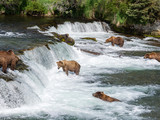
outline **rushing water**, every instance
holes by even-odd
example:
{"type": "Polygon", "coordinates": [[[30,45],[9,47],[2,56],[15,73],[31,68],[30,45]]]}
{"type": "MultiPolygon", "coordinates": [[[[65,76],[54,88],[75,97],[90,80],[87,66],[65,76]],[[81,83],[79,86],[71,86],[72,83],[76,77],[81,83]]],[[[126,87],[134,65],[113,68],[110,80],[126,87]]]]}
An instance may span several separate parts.
{"type": "MultiPolygon", "coordinates": [[[[55,27],[52,25],[44,30],[42,31],[39,27],[43,22],[36,19],[29,20],[29,24],[24,18],[16,22],[17,18],[6,21],[4,17],[2,20],[1,18],[0,39],[0,46],[2,50],[11,49],[18,50],[45,43],[52,40],[51,36],[52,36],[51,32],[56,32],[62,34],[68,33],[71,37],[75,39],[75,46],[70,46],[65,43],[61,43],[49,44],[50,51],[46,46],[40,46],[28,51],[25,51],[24,54],[19,56],[29,67],[29,71],[20,72],[16,70],[12,71],[8,69],[9,73],[17,76],[14,81],[6,82],[2,79],[0,81],[0,119],[27,120],[35,120],[39,119],[44,120],[50,120],[54,119],[59,120],[136,120],[158,120],[160,117],[159,113],[160,109],[160,64],[158,61],[145,59],[143,57],[145,53],[153,51],[159,51],[159,39],[153,38],[140,38],[132,36],[128,37],[111,31],[108,25],[103,22],[72,22],[68,21],[59,24],[55,27]],[[56,62],[63,59],[72,60],[76,60],[81,66],[80,75],[78,76],[70,72],[68,77],[61,69],[59,71],[57,68],[56,62]],[[103,91],[108,95],[117,98],[123,102],[117,102],[109,103],[93,97],[92,94],[97,91],[103,91]],[[105,40],[111,36],[121,36],[125,39],[124,47],[113,46],[109,43],[104,43],[105,40]],[[97,42],[90,40],[80,39],[84,37],[93,37],[97,39],[97,42]],[[87,51],[99,53],[99,55],[95,55],[88,52],[82,52],[87,51]],[[18,22],[20,24],[17,28],[18,22]]],[[[45,21],[50,21],[50,19],[45,21]]]]}

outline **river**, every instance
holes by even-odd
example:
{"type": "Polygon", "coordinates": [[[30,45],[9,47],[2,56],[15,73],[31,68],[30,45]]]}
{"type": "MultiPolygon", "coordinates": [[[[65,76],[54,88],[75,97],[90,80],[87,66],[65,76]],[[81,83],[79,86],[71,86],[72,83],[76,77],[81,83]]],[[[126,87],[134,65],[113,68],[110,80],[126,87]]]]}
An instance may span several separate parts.
{"type": "Polygon", "coordinates": [[[107,23],[96,21],[90,21],[68,20],[48,18],[27,17],[9,16],[0,16],[0,46],[1,50],[6,50],[10,49],[14,50],[25,64],[29,66],[28,71],[21,72],[16,70],[12,72],[9,68],[7,72],[16,75],[15,81],[7,82],[0,78],[0,119],[5,120],[84,120],[156,120],[160,119],[160,68],[160,63],[155,60],[144,59],[145,52],[146,53],[160,50],[160,43],[159,39],[150,37],[142,38],[134,36],[123,35],[112,31],[107,23]],[[68,77],[61,69],[57,69],[56,62],[63,59],[70,60],[76,60],[81,66],[80,75],[76,75],[70,72],[68,77]],[[70,46],[65,43],[57,43],[53,38],[51,32],[56,32],[60,34],[68,33],[71,37],[75,39],[75,46],[70,46]],[[92,96],[96,91],[102,91],[106,94],[122,101],[123,102],[115,102],[111,103],[103,101],[92,96]],[[112,36],[119,36],[124,38],[125,42],[123,47],[111,46],[111,43],[104,43],[107,38],[112,36]],[[27,49],[33,47],[35,48],[24,52],[24,54],[18,54],[18,50],[27,49]],[[97,39],[97,43],[96,41],[80,39],[84,37],[93,37],[97,39]],[[52,42],[54,43],[49,45],[50,51],[44,44],[52,42]],[[88,51],[98,53],[98,55],[93,54],[84,51],[88,51]]]}

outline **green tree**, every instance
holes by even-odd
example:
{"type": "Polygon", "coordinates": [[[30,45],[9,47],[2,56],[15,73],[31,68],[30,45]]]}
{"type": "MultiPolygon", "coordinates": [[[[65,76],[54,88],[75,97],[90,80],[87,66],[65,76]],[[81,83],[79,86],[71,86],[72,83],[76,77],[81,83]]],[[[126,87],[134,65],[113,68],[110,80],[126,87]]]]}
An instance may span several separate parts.
{"type": "Polygon", "coordinates": [[[24,9],[27,4],[27,0],[0,0],[1,6],[2,7],[4,8],[5,12],[5,14],[20,14],[20,12],[24,10],[24,9]]]}
{"type": "Polygon", "coordinates": [[[33,15],[38,16],[36,15],[40,16],[38,15],[44,15],[47,11],[46,7],[41,3],[37,0],[29,0],[28,3],[27,7],[25,9],[27,15],[33,15]]]}
{"type": "Polygon", "coordinates": [[[129,3],[129,8],[126,13],[128,16],[128,21],[129,23],[144,24],[151,23],[155,22],[159,17],[160,19],[160,5],[159,0],[132,0],[130,4],[129,3]]]}

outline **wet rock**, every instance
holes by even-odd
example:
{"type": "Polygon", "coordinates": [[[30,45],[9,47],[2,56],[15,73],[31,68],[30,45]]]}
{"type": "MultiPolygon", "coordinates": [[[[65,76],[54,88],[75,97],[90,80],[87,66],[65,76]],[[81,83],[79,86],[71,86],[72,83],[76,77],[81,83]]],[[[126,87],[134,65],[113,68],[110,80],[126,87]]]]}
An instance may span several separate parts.
{"type": "Polygon", "coordinates": [[[22,60],[19,60],[16,65],[15,70],[17,70],[21,72],[25,70],[28,71],[28,66],[25,64],[24,63],[22,60]]]}
{"type": "Polygon", "coordinates": [[[101,53],[96,52],[83,49],[81,49],[81,51],[95,55],[101,55],[101,53]]]}
{"type": "Polygon", "coordinates": [[[24,54],[24,51],[27,51],[32,50],[36,47],[31,47],[27,49],[18,50],[19,55],[20,54],[24,54]]]}
{"type": "Polygon", "coordinates": [[[51,33],[53,34],[55,38],[59,40],[59,42],[65,42],[69,45],[74,45],[75,43],[74,39],[70,37],[69,38],[69,34],[60,34],[53,32],[51,33]]]}
{"type": "Polygon", "coordinates": [[[1,71],[0,72],[0,79],[2,79],[6,81],[6,82],[13,81],[15,80],[13,79],[17,76],[12,75],[14,74],[8,73],[6,74],[1,71]]]}
{"type": "Polygon", "coordinates": [[[45,24],[37,26],[39,27],[41,31],[45,31],[46,30],[51,26],[53,25],[50,24],[45,24]]]}
{"type": "Polygon", "coordinates": [[[111,28],[115,31],[121,33],[136,35],[144,36],[153,37],[160,37],[160,20],[152,24],[143,25],[139,24],[132,24],[124,25],[116,26],[115,24],[111,24],[111,28]]]}
{"type": "MultiPolygon", "coordinates": [[[[8,82],[11,81],[15,81],[13,80],[17,77],[11,73],[6,72],[8,73],[6,74],[1,71],[0,72],[0,78],[3,79],[8,82]]],[[[23,72],[24,70],[28,71],[28,66],[25,64],[24,64],[22,60],[19,60],[16,65],[15,70],[19,70],[17,71],[23,72]]],[[[10,64],[8,67],[10,68],[10,64]]]]}
{"type": "Polygon", "coordinates": [[[48,50],[51,50],[48,44],[45,45],[48,50]]]}
{"type": "Polygon", "coordinates": [[[92,40],[97,42],[96,38],[86,37],[80,39],[83,39],[92,40]]]}

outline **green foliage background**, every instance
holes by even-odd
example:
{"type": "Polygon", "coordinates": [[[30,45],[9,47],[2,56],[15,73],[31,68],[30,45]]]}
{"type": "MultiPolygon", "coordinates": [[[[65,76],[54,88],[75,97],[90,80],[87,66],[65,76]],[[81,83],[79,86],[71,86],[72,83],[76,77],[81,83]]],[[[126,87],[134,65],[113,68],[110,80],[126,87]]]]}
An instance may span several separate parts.
{"type": "Polygon", "coordinates": [[[82,18],[89,19],[95,19],[106,20],[114,24],[120,25],[133,24],[142,24],[153,23],[157,20],[160,19],[160,0],[0,0],[0,11],[5,11],[5,14],[19,14],[22,12],[28,15],[43,15],[49,12],[51,12],[54,16],[59,17],[82,18]]]}

